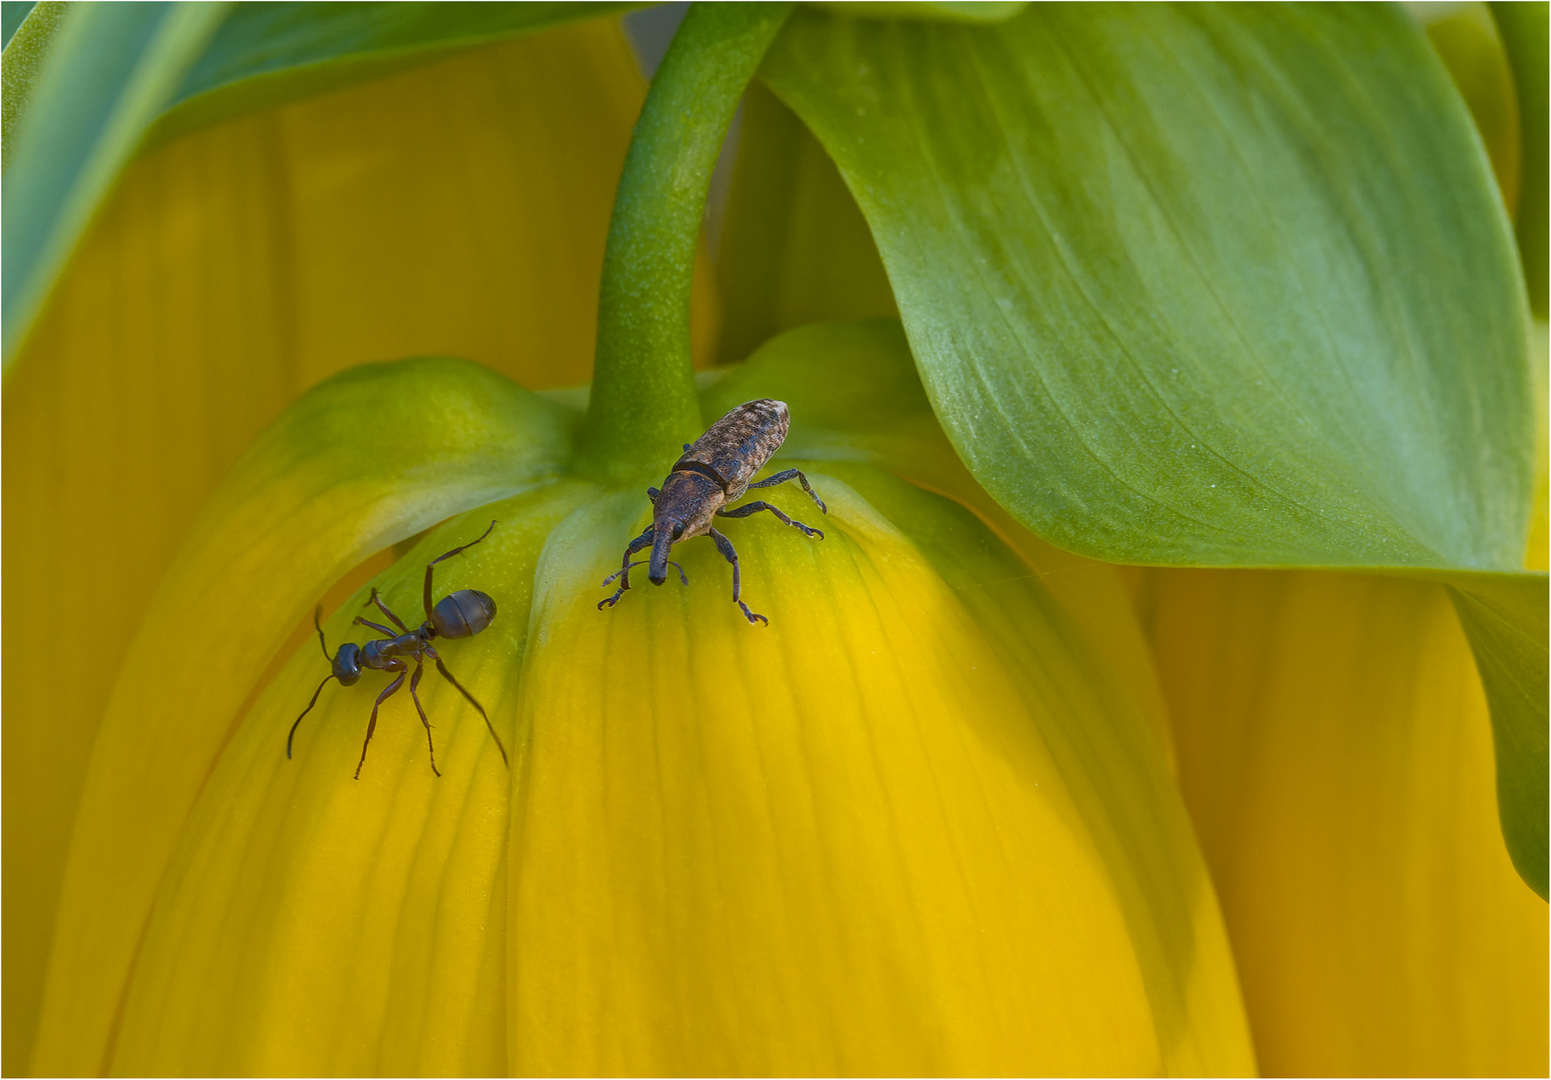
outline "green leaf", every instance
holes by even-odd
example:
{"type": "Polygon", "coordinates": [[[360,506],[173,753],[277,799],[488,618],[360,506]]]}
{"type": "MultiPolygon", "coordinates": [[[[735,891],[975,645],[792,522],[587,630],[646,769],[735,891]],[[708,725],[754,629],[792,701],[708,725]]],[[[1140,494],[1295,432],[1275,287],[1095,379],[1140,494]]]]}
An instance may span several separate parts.
{"type": "Polygon", "coordinates": [[[833,20],[805,12],[788,26],[761,70],[766,82],[808,123],[840,168],[876,236],[927,391],[954,445],[978,480],[1023,523],[1063,548],[1109,560],[1187,565],[1438,566],[1515,569],[1522,559],[1533,460],[1526,314],[1510,235],[1469,117],[1424,38],[1401,13],[1382,7],[1069,8],[1053,4],[989,29],[833,20]]]}
{"type": "MultiPolygon", "coordinates": [[[[813,324],[778,335],[705,391],[702,411],[712,417],[754,397],[772,396],[789,402],[793,426],[780,455],[788,458],[867,463],[954,497],[986,517],[1036,567],[1080,621],[1089,598],[1066,588],[1080,588],[1084,561],[1044,551],[996,519],[998,511],[951,451],[916,375],[903,330],[896,319],[877,319],[864,322],[813,324]]],[[[1547,697],[1547,575],[1421,571],[1407,574],[1448,584],[1469,639],[1490,705],[1498,774],[1500,818],[1507,848],[1523,879],[1543,897],[1547,889],[1547,697]]],[[[1103,632],[1089,624],[1089,636],[1098,640],[1103,632]]]]}
{"type": "Polygon", "coordinates": [[[1544,0],[1514,3],[1495,2],[1489,5],[1508,54],[1517,88],[1521,137],[1521,181],[1516,233],[1531,306],[1538,318],[1548,317],[1548,237],[1551,191],[1551,151],[1548,146],[1548,31],[1548,12],[1551,8],[1544,0]]]}
{"type": "Polygon", "coordinates": [[[746,92],[737,151],[718,251],[717,274],[722,303],[721,338],[717,352],[721,363],[745,358],[766,339],[781,331],[813,322],[895,315],[897,311],[884,268],[866,222],[830,158],[802,122],[763,85],[755,81],[746,92]]]}
{"type": "Polygon", "coordinates": [[[1474,654],[1490,707],[1496,758],[1499,813],[1509,853],[1522,878],[1544,899],[1548,894],[1548,707],[1548,580],[1546,574],[1509,574],[1443,575],[1474,654]]]}
{"type": "Polygon", "coordinates": [[[3,79],[3,98],[0,102],[4,120],[0,125],[0,162],[8,165],[14,143],[13,136],[20,116],[43,66],[43,61],[68,9],[64,0],[45,0],[41,5],[23,4],[15,6],[28,8],[26,19],[18,19],[16,27],[9,26],[12,4],[7,3],[6,45],[0,59],[0,75],[3,79]]]}
{"type": "Polygon", "coordinates": [[[3,178],[7,223],[0,245],[3,267],[3,356],[6,369],[100,201],[226,13],[226,5],[211,3],[88,4],[73,12],[50,45],[48,61],[38,79],[14,136],[17,147],[3,178]]]}
{"type": "Polygon", "coordinates": [[[182,82],[152,138],[160,140],[237,115],[337,89],[439,59],[453,51],[627,8],[631,4],[606,2],[454,3],[282,3],[241,3],[234,8],[182,82]]]}
{"type": "Polygon", "coordinates": [[[100,1071],[146,917],[179,832],[252,686],[255,662],[274,656],[327,587],[368,556],[464,510],[557,482],[568,462],[579,414],[534,395],[487,368],[467,361],[431,358],[355,367],[311,388],[259,437],[218,487],[161,585],[131,644],[96,739],[65,874],[58,926],[91,928],[56,938],[35,1060],[49,1063],[44,1071],[83,1074],[100,1071]],[[125,821],[136,821],[132,844],[121,833],[125,821]]]}
{"type": "Polygon", "coordinates": [[[18,28],[35,6],[35,0],[5,0],[0,5],[0,47],[8,46],[18,28]]]}
{"type": "Polygon", "coordinates": [[[835,2],[819,1],[811,6],[844,17],[869,19],[910,20],[973,23],[996,23],[1010,18],[1022,11],[1028,4],[1015,0],[971,0],[967,2],[955,2],[948,0],[913,2],[894,2],[862,0],[839,0],[835,2]]]}

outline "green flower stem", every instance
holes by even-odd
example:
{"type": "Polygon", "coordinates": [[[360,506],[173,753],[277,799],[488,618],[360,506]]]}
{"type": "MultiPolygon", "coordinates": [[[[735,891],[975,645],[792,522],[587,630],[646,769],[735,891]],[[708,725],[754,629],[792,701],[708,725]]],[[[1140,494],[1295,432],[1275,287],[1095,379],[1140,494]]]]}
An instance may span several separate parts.
{"type": "Polygon", "coordinates": [[[695,393],[690,346],[690,304],[693,264],[712,171],[741,95],[792,8],[790,3],[697,3],[690,9],[652,83],[620,178],[606,250],[600,297],[594,381],[581,452],[582,469],[601,478],[624,480],[650,461],[654,468],[703,430],[695,393]]]}

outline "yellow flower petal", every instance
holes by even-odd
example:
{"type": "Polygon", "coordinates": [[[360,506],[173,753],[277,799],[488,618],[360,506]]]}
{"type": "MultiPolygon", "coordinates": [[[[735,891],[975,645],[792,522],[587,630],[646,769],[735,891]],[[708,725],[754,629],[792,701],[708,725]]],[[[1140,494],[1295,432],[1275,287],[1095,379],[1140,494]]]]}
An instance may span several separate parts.
{"type": "MultiPolygon", "coordinates": [[[[839,469],[882,502],[867,501],[836,476],[812,472],[832,511],[821,517],[800,492],[776,489],[771,501],[827,530],[819,542],[769,520],[730,522],[748,599],[773,625],[750,628],[729,600],[729,567],[705,540],[679,549],[692,587],[637,588],[600,613],[600,582],[649,510],[639,492],[601,495],[567,481],[470,513],[438,530],[378,580],[401,616],[415,611],[424,562],[497,516],[503,523],[488,541],[439,569],[437,592],[476,586],[496,596],[501,614],[486,635],[442,647],[450,667],[487,706],[514,755],[507,775],[477,715],[433,675],[421,687],[444,777],[431,778],[423,730],[403,693],[386,704],[359,782],[351,780],[377,675],[350,689],[327,685],[286,763],[283,737],[327,667],[308,641],[235,727],[183,828],[139,947],[110,1064],[123,1073],[961,1071],[1246,1073],[1254,1069],[1236,983],[1210,886],[1146,722],[1028,569],[967,512],[860,465],[839,469]],[[879,509],[908,523],[908,539],[879,509]]],[[[359,594],[325,625],[335,647],[363,596],[359,594]]]]}
{"type": "MultiPolygon", "coordinates": [[[[25,1070],[72,815],[95,730],[133,630],[209,492],[255,435],[307,386],[353,363],[431,352],[471,356],[536,386],[570,385],[587,379],[602,252],[615,184],[644,88],[615,23],[595,20],[472,51],[405,74],[233,121],[157,147],[132,165],[79,251],[16,367],[4,397],[4,617],[14,625],[34,625],[41,612],[90,613],[96,632],[88,660],[54,634],[25,635],[11,642],[4,698],[7,716],[41,718],[7,725],[4,747],[4,1072],[25,1070]]],[[[716,332],[714,298],[704,271],[696,294],[697,340],[702,358],[716,332]]]]}
{"type": "MultiPolygon", "coordinates": [[[[479,715],[431,668],[418,691],[433,726],[440,779],[430,771],[425,733],[406,689],[385,703],[357,782],[353,778],[373,700],[390,678],[370,671],[352,688],[329,683],[296,732],[293,760],[285,759],[286,733],[329,668],[313,641],[294,655],[233,735],[192,811],[156,900],[126,999],[110,1071],[130,1075],[448,1075],[505,1073],[505,855],[510,776],[479,715]]],[[[493,516],[499,524],[486,540],[437,568],[436,593],[479,587],[497,600],[497,619],[479,637],[437,644],[450,671],[484,704],[509,752],[534,566],[549,531],[589,489],[565,482],[481,508],[434,531],[375,583],[406,623],[423,619],[420,596],[426,562],[479,534],[493,516]]],[[[330,648],[377,635],[349,624],[369,595],[363,588],[324,624],[330,648]]]]}
{"type": "Polygon", "coordinates": [[[1148,598],[1159,667],[1174,714],[1183,788],[1222,898],[1262,1067],[1281,1075],[1539,1075],[1547,1064],[1547,906],[1522,883],[1509,861],[1498,826],[1488,708],[1468,645],[1444,590],[1437,585],[1350,575],[1278,572],[1153,571],[1148,598]]]}
{"type": "Polygon", "coordinates": [[[101,1069],[125,983],[154,897],[186,817],[245,700],[293,625],[330,583],[367,556],[460,510],[555,479],[564,460],[576,415],[521,389],[487,369],[465,361],[429,359],[358,368],[313,389],[255,444],[219,489],[134,636],[91,754],[66,864],[34,1066],[40,1073],[89,1073],[101,1069]]]}
{"type": "MultiPolygon", "coordinates": [[[[558,530],[542,563],[519,720],[529,734],[512,820],[509,1065],[518,1073],[1034,1073],[1247,1072],[1254,1069],[1220,922],[1187,828],[1157,830],[1170,883],[1156,881],[1131,851],[1130,880],[1106,857],[1118,842],[1091,818],[1093,796],[1108,778],[1074,770],[1084,751],[1061,745],[1083,729],[1106,728],[1106,699],[1066,625],[1025,571],[996,587],[1015,628],[986,624],[903,535],[833,475],[811,475],[832,508],[819,543],[770,522],[728,526],[742,559],[745,597],[772,625],[748,628],[727,597],[729,570],[709,543],[682,548],[691,588],[637,589],[600,616],[594,580],[644,518],[638,496],[625,495],[572,517],[558,530]],[[1198,905],[1167,943],[1147,939],[1122,894],[1138,886],[1167,893],[1181,884],[1198,905]],[[1186,988],[1163,988],[1168,952],[1186,988]]],[[[1161,820],[1172,817],[1162,786],[1129,794],[1161,820]]],[[[792,516],[814,517],[800,494],[780,493],[773,499],[792,516]]],[[[1146,758],[1146,725],[1132,718],[1130,752],[1146,758]]]]}

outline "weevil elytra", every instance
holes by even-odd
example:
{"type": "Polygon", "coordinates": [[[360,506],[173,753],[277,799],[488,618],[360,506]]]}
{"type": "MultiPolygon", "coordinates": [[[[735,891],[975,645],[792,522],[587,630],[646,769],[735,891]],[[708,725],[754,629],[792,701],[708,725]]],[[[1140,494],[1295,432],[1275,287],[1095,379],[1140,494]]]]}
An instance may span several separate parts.
{"type": "Polygon", "coordinates": [[[604,588],[617,578],[621,581],[616,593],[598,603],[598,608],[612,607],[630,587],[629,572],[633,567],[648,563],[648,579],[655,585],[664,584],[668,565],[677,566],[682,581],[687,584],[682,568],[667,558],[673,544],[707,534],[732,566],[733,597],[750,623],[769,624],[765,616],[752,612],[741,598],[739,559],[731,541],[711,525],[714,517],[741,518],[767,510],[782,522],[822,541],[825,534],[789,517],[765,501],[755,501],[732,510],[724,509],[751,489],[772,487],[795,478],[824,514],[826,506],[799,469],[787,469],[756,483],[749,482],[783,443],[791,423],[785,402],[761,398],[738,406],[717,421],[695,442],[687,445],[661,488],[647,488],[647,495],[654,505],[653,523],[627,545],[621,569],[603,581],[604,588]],[[632,563],[631,556],[650,546],[650,559],[632,563]]]}
{"type": "Polygon", "coordinates": [[[325,684],[333,678],[346,687],[358,682],[364,668],[396,673],[396,678],[376,697],[354,778],[358,779],[383,701],[399,690],[409,672],[408,661],[413,658],[415,666],[409,685],[410,693],[426,731],[432,771],[438,777],[429,720],[417,694],[425,659],[433,660],[440,674],[459,691],[483,717],[504,761],[508,763],[506,751],[482,705],[454,678],[431,643],[432,639],[472,637],[488,627],[496,615],[496,606],[491,596],[474,589],[457,590],[433,604],[433,566],[483,541],[494,528],[494,520],[480,538],[448,551],[427,564],[422,598],[427,621],[412,631],[385,603],[374,586],[365,606],[375,605],[399,631],[358,616],[352,621],[385,635],[362,646],[345,642],[331,658],[320,623],[321,606],[315,610],[315,624],[323,651],[333,670],[319,685],[307,707],[290,728],[287,741],[287,759],[291,758],[293,737],[300,722],[314,706],[325,684]]]}

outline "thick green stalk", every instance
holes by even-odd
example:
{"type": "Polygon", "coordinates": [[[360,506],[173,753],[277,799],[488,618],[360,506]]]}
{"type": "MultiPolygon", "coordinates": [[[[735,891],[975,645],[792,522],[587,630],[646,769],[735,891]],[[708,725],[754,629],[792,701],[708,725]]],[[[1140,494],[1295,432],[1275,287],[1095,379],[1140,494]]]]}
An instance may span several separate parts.
{"type": "Polygon", "coordinates": [[[711,174],[740,97],[793,6],[788,3],[697,3],[691,7],[655,76],[639,120],[618,187],[606,250],[600,298],[594,382],[582,447],[582,467],[599,477],[623,479],[676,456],[682,443],[697,437],[702,428],[693,382],[689,314],[693,265],[711,174]]]}

